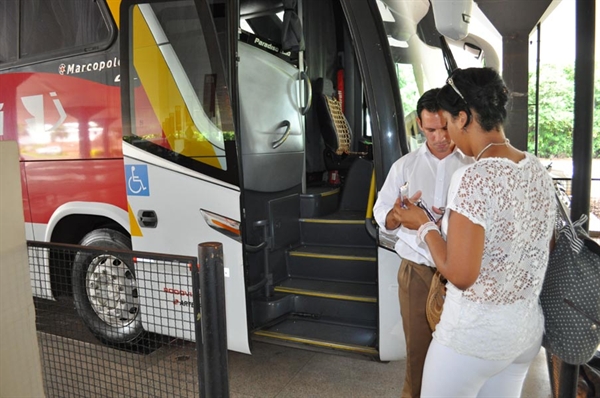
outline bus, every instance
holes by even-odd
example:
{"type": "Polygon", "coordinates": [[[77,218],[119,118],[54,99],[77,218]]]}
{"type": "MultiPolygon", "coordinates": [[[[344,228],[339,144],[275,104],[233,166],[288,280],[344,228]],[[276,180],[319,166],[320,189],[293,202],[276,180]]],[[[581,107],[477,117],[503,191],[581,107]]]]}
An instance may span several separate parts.
{"type": "MultiPolygon", "coordinates": [[[[394,238],[378,231],[371,218],[372,202],[393,161],[424,143],[415,123],[416,101],[425,90],[443,85],[448,75],[440,44],[445,41],[460,66],[500,66],[501,37],[472,0],[104,0],[49,1],[43,0],[0,1],[0,139],[18,141],[27,240],[195,256],[199,242],[222,242],[224,261],[228,349],[250,354],[253,339],[364,355],[383,361],[402,359],[406,351],[399,312],[396,276],[400,261],[393,249],[394,238]]],[[[92,332],[106,344],[136,343],[149,331],[194,341],[193,328],[172,327],[174,322],[193,323],[193,308],[187,304],[192,287],[189,269],[179,264],[160,264],[81,252],[74,256],[68,275],[63,275],[51,258],[34,270],[38,276],[32,287],[35,298],[54,300],[61,295],[72,295],[78,314],[92,332]]]]}

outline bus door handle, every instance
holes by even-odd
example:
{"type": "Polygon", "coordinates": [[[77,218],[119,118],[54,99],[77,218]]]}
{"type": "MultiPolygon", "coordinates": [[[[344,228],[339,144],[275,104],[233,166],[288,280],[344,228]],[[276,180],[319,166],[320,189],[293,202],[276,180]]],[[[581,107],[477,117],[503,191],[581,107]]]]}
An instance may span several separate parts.
{"type": "Polygon", "coordinates": [[[138,218],[141,227],[152,228],[156,228],[157,226],[158,221],[157,216],[155,211],[151,210],[139,210],[138,213],[138,218]]]}
{"type": "Polygon", "coordinates": [[[300,109],[300,113],[303,115],[306,115],[311,106],[312,102],[312,88],[310,80],[307,74],[303,71],[301,71],[300,76],[300,80],[304,82],[304,85],[306,97],[306,102],[305,106],[300,109]]]}
{"type": "Polygon", "coordinates": [[[285,126],[287,128],[286,129],[282,137],[272,142],[272,148],[275,149],[282,145],[286,140],[289,137],[291,129],[291,124],[288,120],[284,120],[280,125],[278,128],[285,126]]]}

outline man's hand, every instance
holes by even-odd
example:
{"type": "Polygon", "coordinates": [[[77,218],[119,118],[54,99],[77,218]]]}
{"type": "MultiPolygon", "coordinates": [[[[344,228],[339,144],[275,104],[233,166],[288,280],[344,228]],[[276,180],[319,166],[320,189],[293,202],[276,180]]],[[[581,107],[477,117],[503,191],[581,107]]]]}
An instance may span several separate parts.
{"type": "Polygon", "coordinates": [[[419,190],[409,199],[411,203],[413,203],[420,199],[422,195],[422,191],[419,190]]]}
{"type": "Polygon", "coordinates": [[[415,195],[410,199],[405,199],[404,203],[404,207],[399,210],[397,214],[397,218],[402,225],[407,228],[413,230],[417,230],[422,225],[430,221],[427,215],[424,210],[413,204],[413,198],[420,197],[420,192],[418,192],[419,196],[415,195]]]}
{"type": "MultiPolygon", "coordinates": [[[[402,203],[401,198],[397,198],[393,207],[388,213],[386,217],[386,229],[391,230],[399,228],[402,222],[402,211],[406,209],[406,204],[402,203]]],[[[408,200],[411,204],[416,201],[421,197],[422,193],[419,189],[410,199],[406,199],[407,202],[408,200]]]]}

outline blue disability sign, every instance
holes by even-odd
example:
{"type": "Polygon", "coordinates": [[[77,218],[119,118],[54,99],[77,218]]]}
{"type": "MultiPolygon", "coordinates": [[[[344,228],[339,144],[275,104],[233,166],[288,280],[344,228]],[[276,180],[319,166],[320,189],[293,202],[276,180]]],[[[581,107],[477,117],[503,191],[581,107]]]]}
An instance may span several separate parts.
{"type": "Polygon", "coordinates": [[[127,188],[127,196],[149,196],[150,192],[149,188],[148,171],[147,165],[139,164],[125,164],[125,173],[127,188]]]}

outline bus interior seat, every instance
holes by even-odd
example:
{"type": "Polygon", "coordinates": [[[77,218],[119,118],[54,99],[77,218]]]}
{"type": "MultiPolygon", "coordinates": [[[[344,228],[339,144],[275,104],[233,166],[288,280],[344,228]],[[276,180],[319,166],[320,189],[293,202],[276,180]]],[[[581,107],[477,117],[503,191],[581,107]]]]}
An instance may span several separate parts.
{"type": "Polygon", "coordinates": [[[320,78],[313,83],[313,99],[316,109],[321,133],[326,147],[325,152],[325,165],[328,170],[338,170],[343,180],[342,192],[339,204],[339,210],[346,211],[366,211],[373,166],[372,162],[364,157],[369,153],[356,152],[352,151],[352,133],[348,122],[342,111],[340,102],[335,98],[335,91],[331,80],[320,78]]]}
{"type": "Polygon", "coordinates": [[[358,154],[351,151],[352,133],[347,120],[342,111],[340,102],[335,97],[335,91],[331,80],[324,78],[318,78],[313,83],[313,99],[317,114],[319,127],[325,146],[324,156],[325,158],[325,165],[327,170],[336,170],[343,172],[348,170],[358,154]]]}
{"type": "Polygon", "coordinates": [[[366,212],[370,192],[369,188],[373,172],[373,165],[372,161],[361,157],[357,157],[349,169],[345,179],[339,206],[339,210],[346,211],[366,212]]]}

